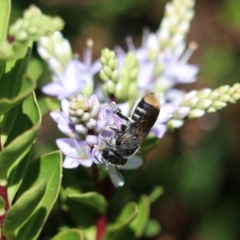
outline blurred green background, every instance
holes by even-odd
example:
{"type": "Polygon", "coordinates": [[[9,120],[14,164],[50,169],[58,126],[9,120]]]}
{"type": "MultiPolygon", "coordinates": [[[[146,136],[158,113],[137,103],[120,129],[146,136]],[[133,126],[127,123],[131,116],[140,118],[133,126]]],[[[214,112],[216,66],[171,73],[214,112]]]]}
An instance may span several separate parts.
{"type": "MultiPolygon", "coordinates": [[[[152,207],[151,217],[156,219],[160,222],[162,229],[161,234],[152,239],[157,240],[240,240],[240,103],[236,104],[228,106],[217,114],[209,114],[198,120],[187,121],[183,127],[173,133],[169,133],[161,140],[157,149],[150,153],[143,168],[136,173],[134,184],[134,189],[141,191],[157,183],[164,187],[165,193],[152,207]]],[[[113,48],[117,43],[126,49],[125,40],[126,36],[131,34],[137,47],[141,44],[142,30],[147,25],[152,31],[156,31],[162,18],[166,1],[162,0],[42,0],[14,0],[11,19],[13,21],[22,15],[22,11],[31,4],[37,5],[45,14],[62,16],[66,24],[63,34],[71,42],[74,52],[82,55],[87,38],[92,38],[94,42],[93,58],[98,58],[103,47],[113,48]]],[[[200,46],[191,59],[191,63],[200,65],[200,73],[196,83],[178,87],[188,90],[207,87],[214,88],[226,84],[232,85],[240,80],[240,0],[196,0],[195,13],[188,36],[189,41],[196,41],[200,46]]],[[[55,138],[60,135],[54,122],[47,115],[43,117],[42,129],[38,137],[35,153],[37,155],[56,149],[55,138]]],[[[51,80],[49,73],[46,69],[38,82],[37,94],[41,97],[40,86],[51,80]]],[[[35,50],[33,56],[38,57],[35,50]]],[[[128,172],[124,175],[128,179],[128,172]]]]}

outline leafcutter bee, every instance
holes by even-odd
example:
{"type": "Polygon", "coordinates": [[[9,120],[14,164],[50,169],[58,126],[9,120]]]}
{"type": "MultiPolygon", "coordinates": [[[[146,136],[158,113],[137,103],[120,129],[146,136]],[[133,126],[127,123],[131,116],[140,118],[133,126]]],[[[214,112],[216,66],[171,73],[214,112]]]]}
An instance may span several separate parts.
{"type": "Polygon", "coordinates": [[[111,128],[115,133],[108,139],[103,138],[104,146],[101,153],[102,157],[106,160],[106,162],[116,166],[123,165],[127,162],[128,158],[134,155],[138,150],[157,119],[160,111],[160,103],[153,93],[149,93],[143,97],[132,112],[132,114],[130,118],[122,114],[120,109],[117,108],[114,112],[116,114],[122,119],[126,120],[126,124],[122,124],[121,129],[111,128]]]}

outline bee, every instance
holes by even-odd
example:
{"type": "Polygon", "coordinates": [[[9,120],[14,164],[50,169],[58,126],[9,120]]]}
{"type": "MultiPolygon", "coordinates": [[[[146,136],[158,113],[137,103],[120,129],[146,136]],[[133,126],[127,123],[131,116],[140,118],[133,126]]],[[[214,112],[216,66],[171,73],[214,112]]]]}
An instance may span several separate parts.
{"type": "Polygon", "coordinates": [[[138,150],[149,132],[156,121],[160,112],[160,103],[153,93],[149,93],[143,97],[132,112],[132,114],[130,118],[122,114],[120,109],[118,108],[113,112],[127,123],[121,125],[120,129],[112,128],[114,134],[108,139],[103,138],[104,146],[101,153],[102,157],[106,160],[106,162],[116,166],[116,165],[120,166],[125,164],[131,156],[133,156],[138,150]]]}

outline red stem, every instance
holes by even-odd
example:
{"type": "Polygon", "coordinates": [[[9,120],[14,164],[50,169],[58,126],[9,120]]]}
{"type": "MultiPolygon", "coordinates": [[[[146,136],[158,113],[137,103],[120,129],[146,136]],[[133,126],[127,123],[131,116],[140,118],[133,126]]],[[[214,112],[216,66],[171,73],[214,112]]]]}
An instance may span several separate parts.
{"type": "Polygon", "coordinates": [[[105,233],[107,221],[107,215],[105,214],[103,214],[99,216],[96,221],[97,232],[96,235],[96,240],[101,240],[103,237],[105,233]]]}
{"type": "MultiPolygon", "coordinates": [[[[112,195],[113,189],[114,189],[109,177],[105,178],[102,182],[99,182],[98,175],[98,170],[96,164],[93,164],[92,168],[93,172],[93,177],[96,187],[96,188],[99,193],[102,193],[105,198],[110,201],[112,195]]],[[[107,220],[107,215],[106,213],[98,216],[96,222],[96,226],[97,230],[96,235],[96,240],[102,240],[104,236],[106,230],[107,220]]],[[[117,102],[117,100],[115,96],[111,94],[110,99],[112,101],[117,102]]],[[[89,134],[91,134],[90,131],[89,134]]]]}
{"type": "Polygon", "coordinates": [[[7,185],[0,185],[0,195],[3,199],[5,202],[5,214],[1,215],[0,218],[0,225],[1,229],[0,234],[0,239],[3,240],[7,238],[3,235],[3,231],[2,230],[6,215],[6,214],[9,209],[8,193],[7,192],[7,185]]]}

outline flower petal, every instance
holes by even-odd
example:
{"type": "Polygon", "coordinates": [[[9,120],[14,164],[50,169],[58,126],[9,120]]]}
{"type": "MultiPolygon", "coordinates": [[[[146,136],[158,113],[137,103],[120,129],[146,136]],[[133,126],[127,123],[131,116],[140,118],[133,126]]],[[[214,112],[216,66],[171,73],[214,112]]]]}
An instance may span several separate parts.
{"type": "Polygon", "coordinates": [[[91,146],[93,146],[98,144],[98,140],[97,136],[93,135],[88,135],[86,138],[86,143],[91,146]]]}
{"type": "Polygon", "coordinates": [[[42,92],[48,95],[58,97],[58,95],[60,95],[64,94],[65,90],[61,84],[62,83],[56,82],[52,82],[50,83],[49,83],[43,86],[41,90],[42,90],[42,92]]]}
{"type": "Polygon", "coordinates": [[[73,139],[69,138],[60,138],[62,139],[58,139],[57,138],[56,143],[59,148],[64,154],[65,155],[69,155],[71,154],[73,156],[77,156],[76,153],[75,143],[73,139]]]}
{"type": "Polygon", "coordinates": [[[78,160],[78,159],[70,157],[71,156],[66,156],[64,160],[63,165],[64,168],[68,168],[69,169],[78,167],[80,164],[78,160]]]}
{"type": "Polygon", "coordinates": [[[151,130],[157,138],[162,138],[166,132],[167,128],[166,125],[162,124],[157,124],[159,125],[154,125],[152,129],[151,130]]]}

